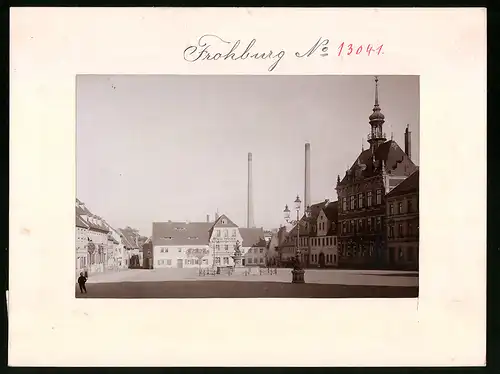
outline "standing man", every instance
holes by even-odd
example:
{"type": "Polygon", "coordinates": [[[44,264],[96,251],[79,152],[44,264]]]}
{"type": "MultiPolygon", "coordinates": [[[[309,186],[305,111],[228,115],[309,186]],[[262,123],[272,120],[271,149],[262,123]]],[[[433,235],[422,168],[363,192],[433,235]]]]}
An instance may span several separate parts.
{"type": "Polygon", "coordinates": [[[78,282],[81,293],[87,293],[86,287],[85,282],[86,284],[87,279],[83,274],[83,272],[81,272],[79,278],[78,277],[78,282]]]}

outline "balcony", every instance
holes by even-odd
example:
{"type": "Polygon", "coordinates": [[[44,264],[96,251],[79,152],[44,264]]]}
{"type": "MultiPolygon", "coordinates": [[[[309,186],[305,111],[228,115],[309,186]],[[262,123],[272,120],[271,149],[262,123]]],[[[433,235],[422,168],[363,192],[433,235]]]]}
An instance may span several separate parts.
{"type": "Polygon", "coordinates": [[[386,137],[386,136],[385,132],[377,131],[373,132],[372,134],[372,132],[368,133],[367,138],[368,141],[374,139],[385,139],[386,137]]]}

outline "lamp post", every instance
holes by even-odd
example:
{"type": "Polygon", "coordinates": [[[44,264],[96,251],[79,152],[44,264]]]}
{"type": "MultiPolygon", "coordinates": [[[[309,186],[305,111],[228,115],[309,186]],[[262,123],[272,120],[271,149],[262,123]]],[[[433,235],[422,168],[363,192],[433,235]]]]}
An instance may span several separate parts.
{"type": "MultiPolygon", "coordinates": [[[[293,225],[296,225],[297,229],[297,241],[296,246],[294,266],[292,270],[292,283],[305,283],[304,276],[305,272],[301,265],[300,257],[301,253],[300,246],[300,227],[299,225],[300,221],[299,212],[300,214],[301,201],[298,194],[294,203],[294,207],[296,211],[297,219],[295,220],[290,220],[290,211],[287,204],[285,207],[284,211],[283,211],[286,222],[293,225]]],[[[309,218],[310,214],[310,208],[308,205],[305,210],[306,217],[309,218]]]]}

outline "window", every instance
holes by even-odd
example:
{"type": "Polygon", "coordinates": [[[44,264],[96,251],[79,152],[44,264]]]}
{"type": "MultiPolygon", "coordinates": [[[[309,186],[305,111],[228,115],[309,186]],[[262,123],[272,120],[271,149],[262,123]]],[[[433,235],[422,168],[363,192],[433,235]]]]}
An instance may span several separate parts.
{"type": "Polygon", "coordinates": [[[399,257],[401,260],[403,257],[403,252],[401,248],[399,248],[398,258],[399,257]]]}
{"type": "Polygon", "coordinates": [[[363,223],[362,219],[359,219],[358,224],[358,231],[361,232],[363,231],[363,223]]]}
{"type": "Polygon", "coordinates": [[[218,244],[214,247],[216,247],[216,251],[219,251],[220,249],[220,245],[218,244]]]}
{"type": "Polygon", "coordinates": [[[380,231],[381,229],[382,224],[381,221],[381,217],[377,217],[376,220],[376,227],[377,231],[380,231]]]}
{"type": "Polygon", "coordinates": [[[179,248],[178,251],[179,253],[182,252],[182,248],[179,248]]]}
{"type": "Polygon", "coordinates": [[[378,205],[382,204],[382,190],[380,189],[379,188],[376,192],[376,204],[378,205]]]}
{"type": "Polygon", "coordinates": [[[165,260],[167,265],[171,265],[171,259],[166,259],[168,260],[165,260]]]}
{"type": "Polygon", "coordinates": [[[402,214],[403,212],[403,205],[401,201],[398,205],[398,214],[402,214]]]}
{"type": "Polygon", "coordinates": [[[224,257],[224,263],[225,265],[229,264],[229,258],[228,257],[224,257]]]}
{"type": "Polygon", "coordinates": [[[224,237],[226,237],[227,239],[228,235],[228,231],[226,228],[224,231],[224,237]]]}
{"type": "Polygon", "coordinates": [[[324,248],[325,244],[325,238],[322,238],[322,245],[324,248]]]}
{"type": "Polygon", "coordinates": [[[370,191],[371,192],[367,192],[367,206],[370,207],[372,206],[372,192],[370,191]]]}
{"type": "Polygon", "coordinates": [[[389,214],[392,215],[394,214],[394,208],[393,204],[390,204],[389,207],[389,214]]]}
{"type": "Polygon", "coordinates": [[[342,207],[343,211],[346,211],[347,209],[347,198],[343,198],[342,201],[342,207]]]}
{"type": "Polygon", "coordinates": [[[408,225],[408,233],[407,231],[408,236],[412,236],[413,234],[413,227],[411,222],[409,222],[408,225]]]}
{"type": "Polygon", "coordinates": [[[234,228],[232,231],[232,237],[236,237],[236,231],[234,228]]]}
{"type": "Polygon", "coordinates": [[[409,200],[407,202],[407,209],[408,213],[411,213],[413,211],[412,202],[413,201],[409,200]]]}
{"type": "Polygon", "coordinates": [[[220,237],[220,233],[221,235],[220,231],[221,230],[216,230],[216,237],[220,237]]]}
{"type": "Polygon", "coordinates": [[[262,258],[260,258],[260,263],[263,263],[264,261],[264,259],[262,258]]]}
{"type": "Polygon", "coordinates": [[[350,197],[350,209],[353,210],[355,209],[355,196],[353,195],[351,196],[350,197]]]}
{"type": "Polygon", "coordinates": [[[358,206],[359,208],[363,208],[363,202],[364,196],[362,193],[358,195],[358,206]]]}
{"type": "Polygon", "coordinates": [[[215,262],[217,265],[220,264],[220,257],[216,257],[215,260],[215,262]]]}
{"type": "Polygon", "coordinates": [[[403,237],[403,226],[402,224],[398,224],[398,235],[399,237],[403,237]]]}
{"type": "Polygon", "coordinates": [[[343,234],[346,234],[347,232],[347,225],[345,221],[343,222],[342,223],[342,230],[343,234]]]}
{"type": "Polygon", "coordinates": [[[389,237],[392,238],[394,237],[394,226],[392,225],[390,226],[389,227],[389,237]]]}
{"type": "Polygon", "coordinates": [[[225,245],[225,251],[228,251],[229,250],[229,246],[227,245],[225,245]]]}
{"type": "Polygon", "coordinates": [[[261,255],[263,253],[263,249],[261,247],[260,251],[261,255]]]}
{"type": "Polygon", "coordinates": [[[248,258],[248,263],[251,264],[252,262],[252,258],[248,258]]]}
{"type": "Polygon", "coordinates": [[[158,260],[158,265],[163,265],[163,260],[158,260]]]}
{"type": "Polygon", "coordinates": [[[337,239],[335,236],[333,239],[333,245],[336,246],[337,244],[337,239]]]}

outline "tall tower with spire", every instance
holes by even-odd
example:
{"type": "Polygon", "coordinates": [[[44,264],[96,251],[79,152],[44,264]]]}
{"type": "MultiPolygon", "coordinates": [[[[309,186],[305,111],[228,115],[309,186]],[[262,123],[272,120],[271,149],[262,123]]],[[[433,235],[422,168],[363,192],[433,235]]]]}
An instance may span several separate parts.
{"type": "Polygon", "coordinates": [[[385,133],[383,131],[383,125],[385,121],[385,117],[382,113],[379,105],[378,90],[378,78],[376,75],[375,80],[375,103],[373,109],[373,113],[369,117],[369,122],[371,127],[371,131],[368,135],[368,142],[370,145],[370,149],[373,155],[374,154],[379,145],[386,141],[385,133]]]}

